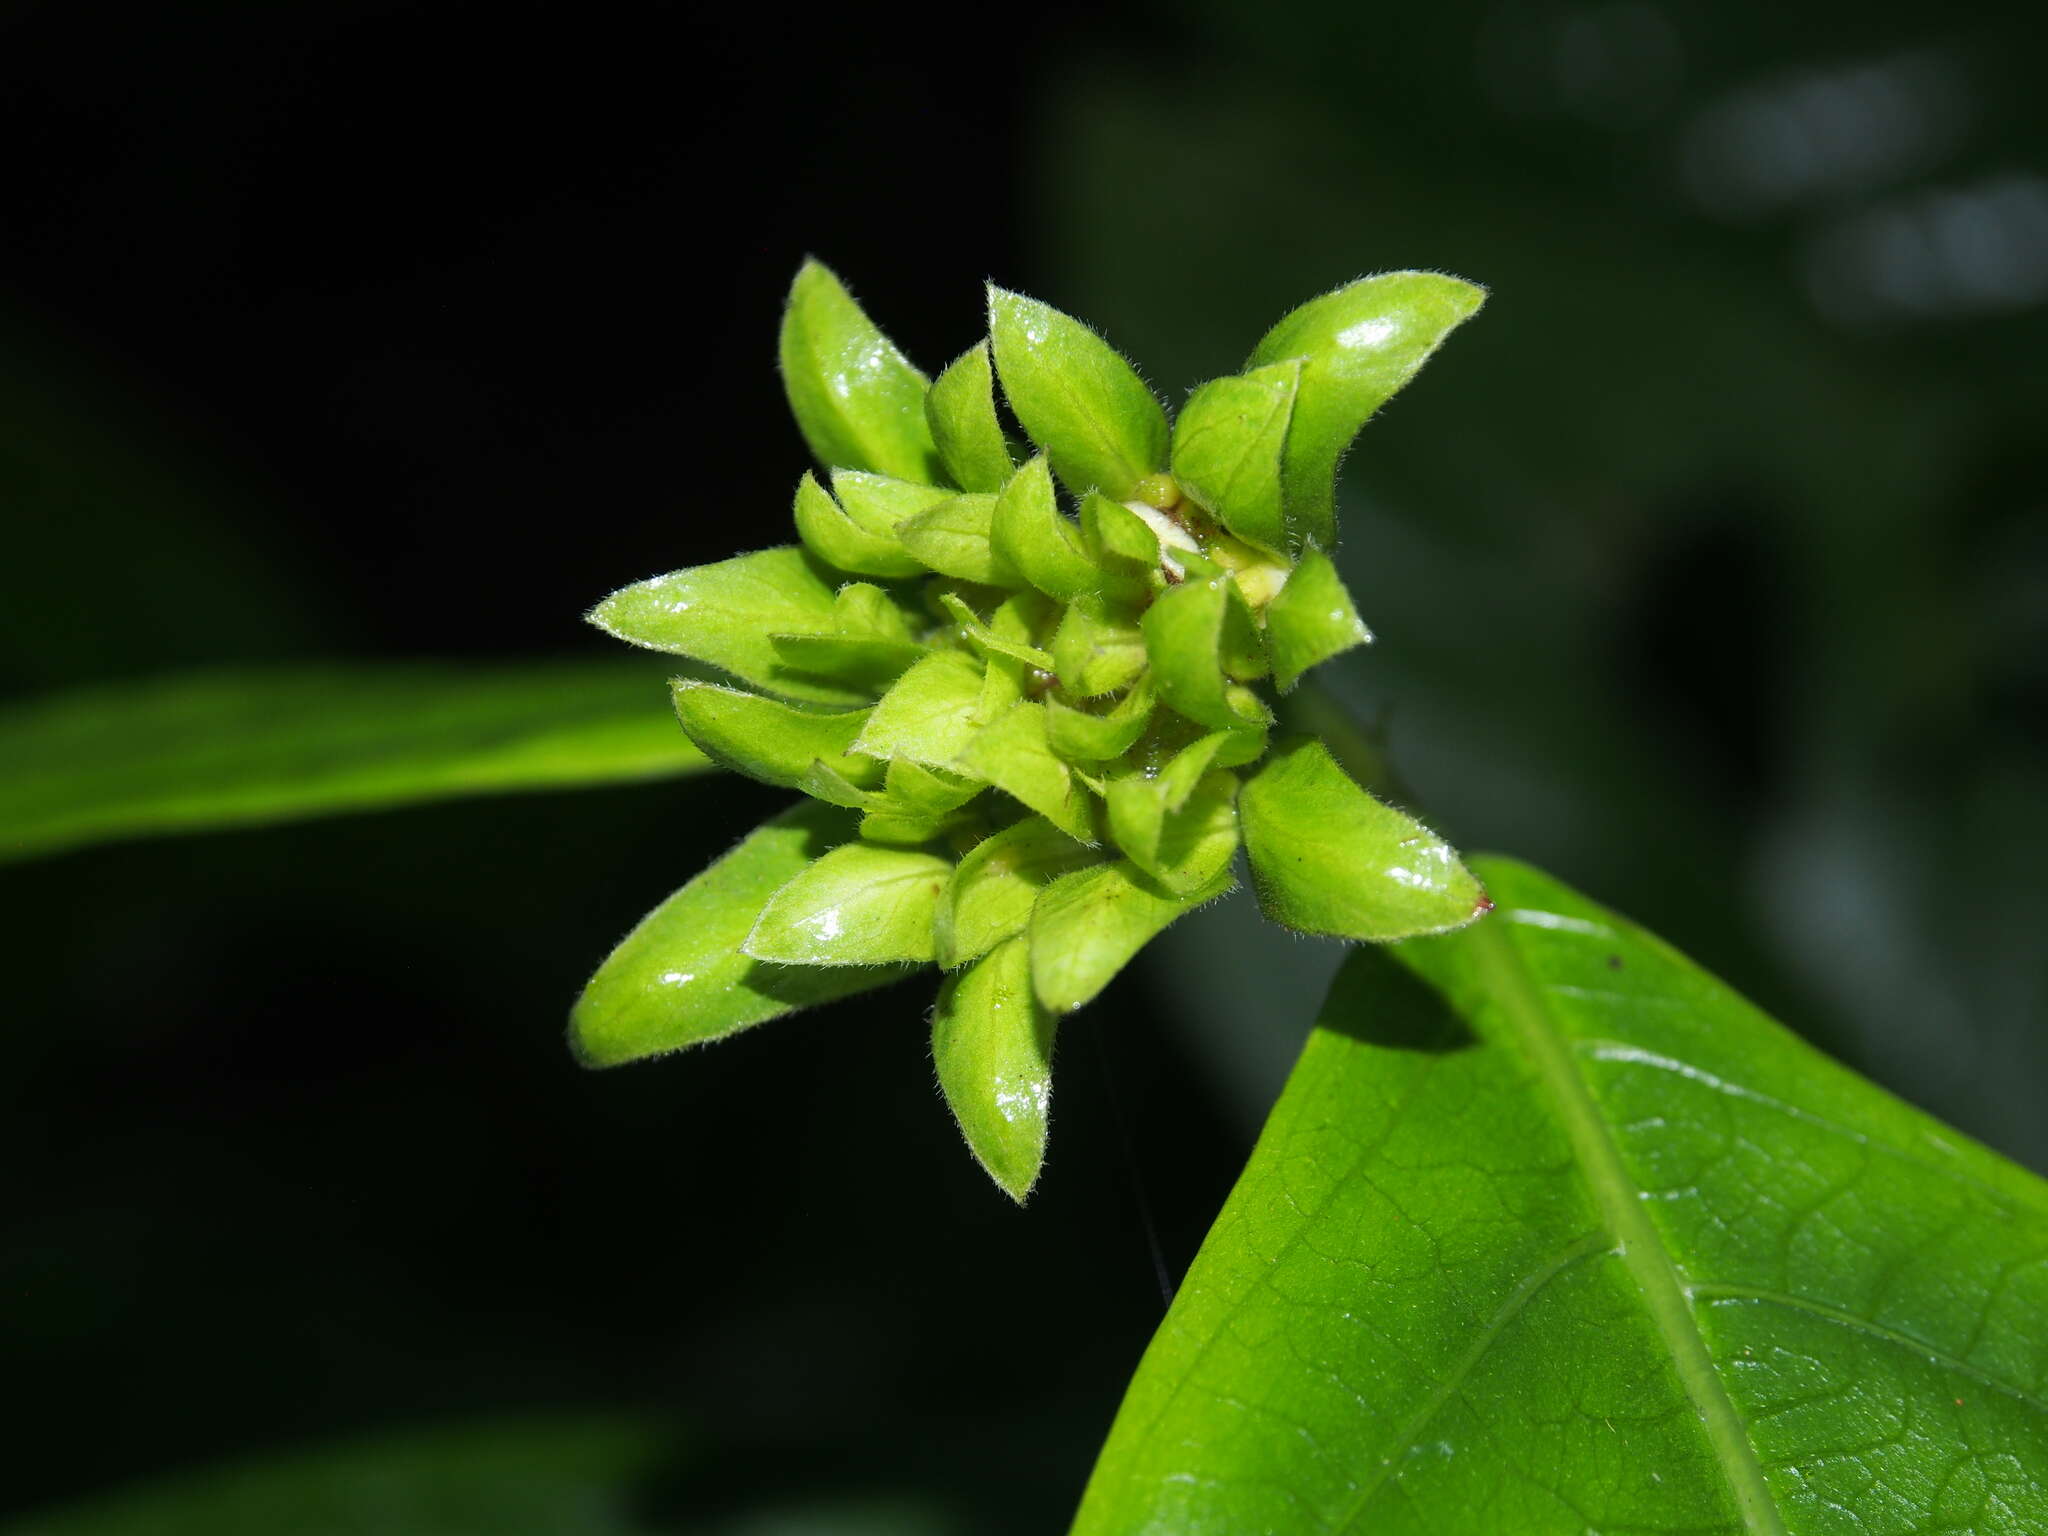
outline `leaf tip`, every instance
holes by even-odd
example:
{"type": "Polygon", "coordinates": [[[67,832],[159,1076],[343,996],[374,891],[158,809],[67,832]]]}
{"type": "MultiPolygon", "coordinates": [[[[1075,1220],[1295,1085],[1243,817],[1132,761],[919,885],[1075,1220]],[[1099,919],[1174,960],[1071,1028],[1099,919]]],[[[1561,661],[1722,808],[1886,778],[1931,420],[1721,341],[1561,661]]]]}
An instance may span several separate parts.
{"type": "Polygon", "coordinates": [[[565,1033],[565,1041],[572,1060],[582,1069],[596,1071],[620,1065],[634,1059],[635,1054],[610,1038],[603,1026],[603,1013],[592,1004],[590,993],[587,989],[572,1008],[565,1033]]]}
{"type": "Polygon", "coordinates": [[[615,638],[631,642],[628,636],[623,634],[616,623],[617,605],[622,592],[614,592],[601,600],[586,611],[583,616],[585,622],[615,638]]]}
{"type": "Polygon", "coordinates": [[[1461,321],[1469,318],[1481,308],[1490,296],[1490,290],[1484,285],[1449,272],[1421,269],[1388,275],[1403,277],[1413,282],[1424,281],[1434,290],[1439,301],[1461,321]]]}
{"type": "Polygon", "coordinates": [[[1486,285],[1450,274],[1439,274],[1454,286],[1454,291],[1461,295],[1468,317],[1483,307],[1490,297],[1490,290],[1486,285]]]}
{"type": "Polygon", "coordinates": [[[1021,1180],[1004,1176],[992,1169],[988,1170],[992,1179],[1007,1197],[1020,1209],[1026,1208],[1036,1185],[1038,1168],[1034,1166],[1028,1177],[1021,1180]]]}
{"type": "Polygon", "coordinates": [[[833,269],[813,254],[806,253],[791,284],[790,294],[792,299],[808,289],[822,284],[838,287],[843,286],[833,269]]]}

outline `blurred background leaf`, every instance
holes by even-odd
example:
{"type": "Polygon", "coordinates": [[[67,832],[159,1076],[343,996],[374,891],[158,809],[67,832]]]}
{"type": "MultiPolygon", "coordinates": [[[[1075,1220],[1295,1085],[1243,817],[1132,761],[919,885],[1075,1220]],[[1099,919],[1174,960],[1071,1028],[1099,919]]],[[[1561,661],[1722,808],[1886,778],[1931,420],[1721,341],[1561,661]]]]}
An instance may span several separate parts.
{"type": "Polygon", "coordinates": [[[8,1525],[9,1536],[346,1536],[402,1531],[409,1536],[462,1536],[485,1531],[512,1536],[628,1536],[649,1530],[627,1507],[630,1483],[673,1447],[651,1426],[628,1421],[539,1419],[400,1435],[373,1443],[303,1452],[241,1467],[210,1469],[160,1487],[106,1498],[8,1525]]]}
{"type": "MultiPolygon", "coordinates": [[[[2046,1164],[2042,854],[2048,851],[2048,470],[2041,447],[2048,257],[2043,35],[2029,7],[1659,2],[1053,6],[874,36],[863,14],[534,14],[379,0],[284,6],[1,10],[0,688],[10,697],[216,666],[617,657],[578,616],[624,582],[780,540],[804,454],[774,371],[778,303],[804,252],[816,250],[928,373],[976,340],[984,275],[1100,326],[1171,401],[1244,357],[1287,307],[1366,270],[1434,266],[1489,285],[1490,303],[1364,436],[1343,478],[1343,571],[1380,643],[1333,668],[1449,834],[1523,856],[1652,927],[1848,1063],[2037,1167],[2046,1164]]],[[[1028,1214],[1009,1210],[959,1149],[930,1077],[922,999],[886,991],[628,1073],[576,1075],[560,1044],[566,1004],[618,935],[785,796],[720,775],[102,849],[0,871],[20,1029],[0,1091],[0,1159],[24,1171],[0,1232],[0,1369],[36,1415],[16,1433],[8,1509],[386,1427],[587,1402],[693,1424],[692,1513],[748,1529],[795,1505],[902,1499],[981,1533],[1058,1528],[1161,1309],[1134,1174],[1171,1279],[1220,1205],[1341,953],[1259,928],[1244,897],[1202,914],[1064,1033],[1051,1159],[1028,1214]],[[988,1317],[1035,1319],[1027,1363],[988,1317]]]]}
{"type": "Polygon", "coordinates": [[[243,1465],[206,1469],[157,1486],[105,1496],[5,1525],[7,1536],[430,1536],[887,1536],[946,1536],[953,1527],[915,1499],[791,1500],[769,1494],[748,1514],[701,1519],[689,1512],[687,1442],[658,1424],[617,1417],[554,1415],[397,1433],[374,1441],[290,1453],[243,1465]]]}
{"type": "Polygon", "coordinates": [[[115,838],[253,824],[475,794],[671,777],[711,766],[655,704],[665,692],[660,669],[622,660],[514,668],[438,667],[426,663],[208,672],[108,688],[72,690],[0,711],[0,861],[115,838]]]}

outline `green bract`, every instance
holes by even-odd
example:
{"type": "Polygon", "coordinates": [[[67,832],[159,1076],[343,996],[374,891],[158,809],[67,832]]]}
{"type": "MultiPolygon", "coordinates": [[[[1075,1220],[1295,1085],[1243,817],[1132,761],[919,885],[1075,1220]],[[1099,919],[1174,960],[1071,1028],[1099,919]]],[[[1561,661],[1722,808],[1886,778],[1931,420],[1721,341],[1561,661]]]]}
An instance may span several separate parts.
{"type": "Polygon", "coordinates": [[[991,287],[988,336],[928,384],[826,269],[809,262],[797,276],[784,320],[780,363],[793,412],[826,474],[798,482],[794,543],[655,578],[613,593],[590,618],[618,638],[720,668],[733,682],[676,681],[675,708],[687,737],[714,763],[810,796],[676,892],[607,958],[576,1008],[571,1033],[581,1059],[602,1066],[701,1042],[805,1005],[891,981],[924,961],[949,971],[933,1019],[938,1080],[976,1159],[1021,1202],[1043,1159],[1055,1021],[1095,997],[1164,926],[1229,890],[1241,840],[1266,915],[1303,931],[1381,942],[1462,926],[1490,905],[1448,844],[1353,781],[1314,737],[1273,737],[1285,694],[1316,664],[1371,639],[1332,561],[1335,467],[1353,432],[1480,302],[1476,287],[1426,272],[1371,277],[1305,305],[1270,331],[1245,374],[1203,384],[1173,423],[1138,374],[1099,334],[1047,305],[991,287]],[[998,385],[1030,448],[1016,454],[995,400],[998,385]]]}

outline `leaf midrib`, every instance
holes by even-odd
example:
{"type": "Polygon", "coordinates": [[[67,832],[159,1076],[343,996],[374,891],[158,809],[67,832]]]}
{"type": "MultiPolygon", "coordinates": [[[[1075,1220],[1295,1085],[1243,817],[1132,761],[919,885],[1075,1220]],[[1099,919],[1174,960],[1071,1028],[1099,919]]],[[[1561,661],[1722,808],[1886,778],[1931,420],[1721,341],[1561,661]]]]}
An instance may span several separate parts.
{"type": "Polygon", "coordinates": [[[1749,1536],[1790,1536],[1772,1495],[1760,1460],[1710,1354],[1677,1265],[1646,1211],[1590,1090],[1514,944],[1501,914],[1481,924],[1471,938],[1490,992],[1551,1099],[1592,1198],[1617,1243],[1622,1261],[1639,1287],[1652,1322],[1670,1354],[1681,1384],[1698,1414],[1749,1536]]]}

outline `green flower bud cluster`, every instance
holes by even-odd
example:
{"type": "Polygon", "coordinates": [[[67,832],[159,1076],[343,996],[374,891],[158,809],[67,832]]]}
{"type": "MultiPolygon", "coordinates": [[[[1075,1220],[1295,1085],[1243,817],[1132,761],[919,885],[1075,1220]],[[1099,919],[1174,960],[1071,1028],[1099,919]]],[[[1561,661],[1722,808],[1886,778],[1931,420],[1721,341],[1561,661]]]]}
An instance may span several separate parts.
{"type": "Polygon", "coordinates": [[[1259,343],[1243,372],[1200,386],[1172,420],[1136,371],[1094,331],[1043,303],[991,287],[987,338],[929,382],[874,325],[830,270],[811,262],[795,278],[779,351],[790,406],[825,476],[804,475],[793,498],[796,541],[651,579],[612,594],[589,617],[621,640],[690,658],[723,679],[677,678],[673,704],[689,738],[716,763],[809,797],[755,832],[650,914],[604,963],[575,1009],[571,1039],[583,1060],[601,1066],[703,1042],[810,1004],[885,984],[931,962],[945,973],[931,1022],[937,1077],[974,1156],[1020,1202],[1043,1164],[1055,1023],[1093,998],[1168,923],[1231,889],[1240,845],[1266,915],[1304,932],[1383,942],[1453,928],[1487,910],[1483,892],[1442,839],[1358,786],[1314,736],[1275,736],[1284,698],[1310,668],[1370,639],[1332,561],[1335,468],[1354,434],[1484,297],[1460,280],[1417,271],[1366,278],[1294,310],[1259,343]]]}

